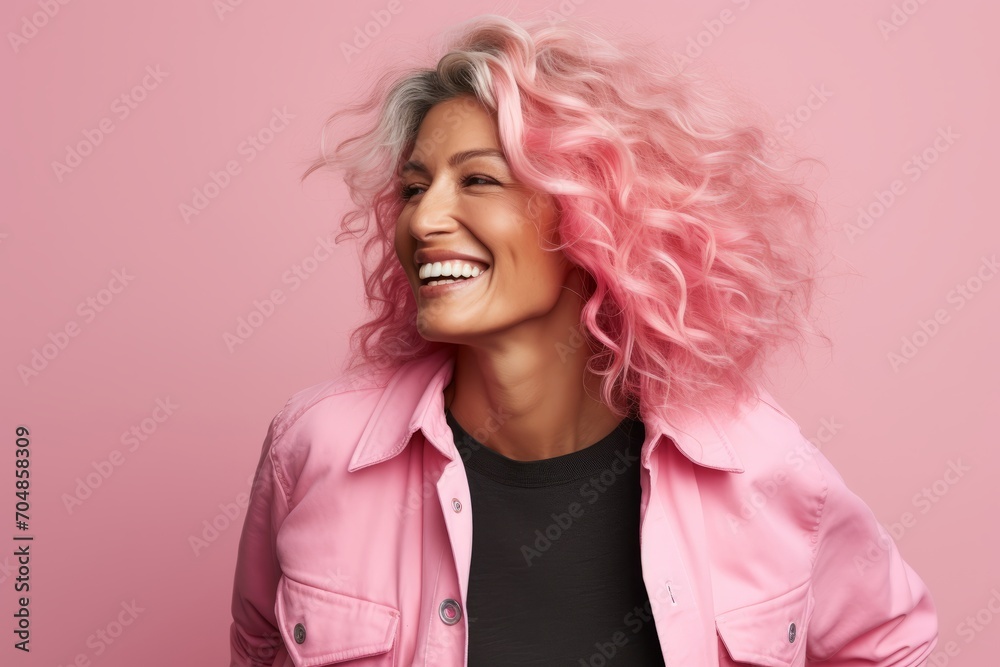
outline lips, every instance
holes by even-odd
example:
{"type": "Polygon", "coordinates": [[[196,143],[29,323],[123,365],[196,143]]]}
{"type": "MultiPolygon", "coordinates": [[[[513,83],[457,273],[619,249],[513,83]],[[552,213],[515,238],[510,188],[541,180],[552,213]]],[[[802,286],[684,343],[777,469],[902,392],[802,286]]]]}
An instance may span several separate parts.
{"type": "Polygon", "coordinates": [[[490,263],[473,255],[461,252],[456,249],[436,248],[420,248],[414,254],[414,261],[417,271],[417,276],[421,293],[428,294],[435,294],[445,288],[463,286],[488,271],[491,267],[490,263]],[[479,271],[478,276],[458,277],[451,275],[426,276],[427,270],[435,263],[451,263],[450,271],[464,274],[464,265],[467,264],[479,271]],[[429,282],[435,281],[452,280],[456,282],[445,284],[429,285],[429,282]],[[421,278],[422,272],[426,277],[421,278]]]}

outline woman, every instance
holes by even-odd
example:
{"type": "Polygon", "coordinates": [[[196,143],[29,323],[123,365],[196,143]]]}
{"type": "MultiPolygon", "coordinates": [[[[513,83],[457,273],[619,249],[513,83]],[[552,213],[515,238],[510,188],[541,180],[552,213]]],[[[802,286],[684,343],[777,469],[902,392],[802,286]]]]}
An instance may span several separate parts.
{"type": "Polygon", "coordinates": [[[486,15],[466,24],[433,69],[390,71],[354,111],[376,113],[370,130],[344,142],[305,174],[324,166],[342,167],[358,209],[344,217],[344,230],[366,239],[365,285],[374,317],[355,331],[353,363],[340,377],[296,393],[273,419],[261,452],[238,555],[233,598],[233,665],[670,665],[918,665],[937,643],[937,618],[930,594],[865,505],[761,385],[763,362],[774,350],[808,332],[816,205],[779,164],[781,142],[754,120],[753,106],[719,94],[688,72],[670,70],[650,46],[613,40],[578,23],[523,23],[486,15]]]}

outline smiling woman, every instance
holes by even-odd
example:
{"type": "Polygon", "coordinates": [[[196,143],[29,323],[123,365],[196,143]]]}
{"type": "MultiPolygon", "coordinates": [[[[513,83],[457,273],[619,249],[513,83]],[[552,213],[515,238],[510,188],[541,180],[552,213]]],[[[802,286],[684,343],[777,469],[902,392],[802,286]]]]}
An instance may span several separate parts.
{"type": "Polygon", "coordinates": [[[233,591],[232,664],[476,667],[539,665],[694,666],[919,665],[937,641],[937,617],[930,593],[863,502],[763,386],[765,363],[773,352],[813,331],[810,314],[819,214],[812,194],[793,179],[795,159],[752,104],[687,71],[671,72],[653,45],[623,38],[596,26],[482,16],[461,25],[433,67],[391,70],[378,79],[366,99],[341,113],[371,114],[368,131],[342,141],[307,170],[342,169],[356,208],[343,215],[343,235],[362,240],[362,266],[370,318],[355,331],[343,374],[294,394],[273,418],[262,448],[240,546],[233,591]],[[873,543],[885,547],[857,569],[873,543]]]}

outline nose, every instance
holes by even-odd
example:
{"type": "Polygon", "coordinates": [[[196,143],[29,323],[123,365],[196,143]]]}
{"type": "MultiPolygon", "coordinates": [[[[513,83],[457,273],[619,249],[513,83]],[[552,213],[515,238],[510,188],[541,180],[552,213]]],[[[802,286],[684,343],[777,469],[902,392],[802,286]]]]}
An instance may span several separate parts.
{"type": "Polygon", "coordinates": [[[446,232],[454,230],[457,225],[454,208],[456,204],[454,196],[448,193],[444,183],[432,184],[417,196],[415,201],[411,204],[409,214],[409,229],[412,236],[420,241],[436,233],[446,232]]]}

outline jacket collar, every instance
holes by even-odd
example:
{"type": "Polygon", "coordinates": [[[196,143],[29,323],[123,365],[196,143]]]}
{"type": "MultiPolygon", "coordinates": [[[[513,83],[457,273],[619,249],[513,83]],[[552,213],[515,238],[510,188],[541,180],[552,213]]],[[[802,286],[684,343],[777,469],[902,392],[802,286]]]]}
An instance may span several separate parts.
{"type": "MultiPolygon", "coordinates": [[[[355,449],[348,468],[350,472],[390,459],[403,451],[417,430],[422,430],[430,443],[449,459],[459,459],[452,432],[445,419],[443,391],[451,379],[454,368],[454,352],[447,348],[405,364],[393,373],[355,449]]],[[[648,467],[653,452],[666,436],[687,458],[701,466],[732,472],[743,473],[745,469],[726,433],[727,421],[717,416],[691,411],[668,421],[662,410],[642,407],[639,415],[647,433],[641,456],[643,465],[648,467]]]]}

